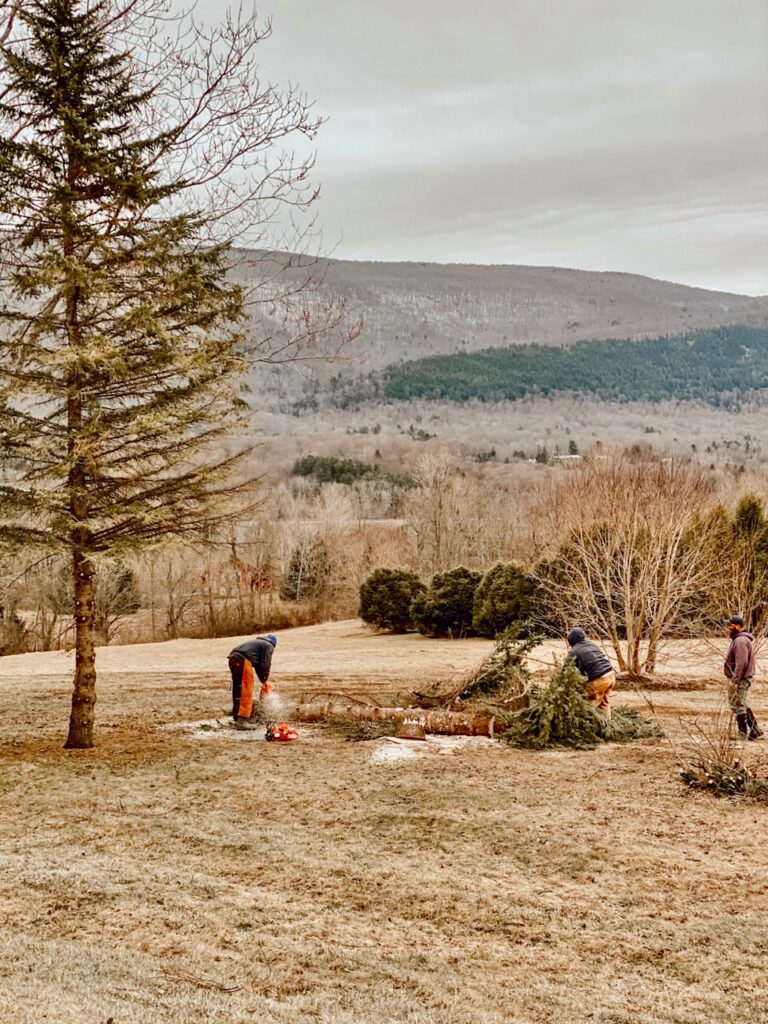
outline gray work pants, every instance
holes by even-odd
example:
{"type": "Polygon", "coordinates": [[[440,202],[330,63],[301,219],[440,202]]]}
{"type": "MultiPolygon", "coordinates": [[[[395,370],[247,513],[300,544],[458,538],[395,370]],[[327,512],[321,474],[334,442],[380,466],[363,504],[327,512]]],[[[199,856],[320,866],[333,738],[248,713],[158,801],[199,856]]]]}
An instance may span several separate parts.
{"type": "Polygon", "coordinates": [[[730,708],[734,715],[746,714],[748,707],[748,692],[750,688],[752,679],[743,679],[729,683],[728,692],[728,696],[730,708]]]}

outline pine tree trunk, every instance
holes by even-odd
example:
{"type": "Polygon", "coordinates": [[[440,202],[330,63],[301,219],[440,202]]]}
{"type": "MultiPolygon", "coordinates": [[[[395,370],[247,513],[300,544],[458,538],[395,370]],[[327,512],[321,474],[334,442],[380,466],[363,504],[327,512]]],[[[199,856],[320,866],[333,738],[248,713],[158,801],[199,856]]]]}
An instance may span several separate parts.
{"type": "Polygon", "coordinates": [[[73,567],[75,614],[75,652],[76,658],[74,684],[68,735],[64,749],[85,749],[93,747],[94,714],[96,699],[94,583],[94,566],[79,548],[73,551],[73,567]]]}
{"type": "MultiPolygon", "coordinates": [[[[93,747],[94,712],[96,699],[94,567],[88,555],[90,532],[83,522],[88,516],[87,477],[82,451],[83,411],[82,380],[77,362],[69,375],[67,409],[68,454],[73,461],[68,476],[69,509],[73,523],[70,541],[73,576],[75,633],[75,672],[69,728],[65,749],[87,749],[93,747]]],[[[79,310],[80,289],[75,282],[71,282],[67,293],[67,329],[69,345],[73,354],[77,353],[81,345],[79,310]]],[[[66,258],[73,259],[74,245],[71,232],[65,230],[63,247],[66,258]]],[[[68,170],[68,182],[72,187],[76,179],[76,163],[70,155],[68,170]]]]}

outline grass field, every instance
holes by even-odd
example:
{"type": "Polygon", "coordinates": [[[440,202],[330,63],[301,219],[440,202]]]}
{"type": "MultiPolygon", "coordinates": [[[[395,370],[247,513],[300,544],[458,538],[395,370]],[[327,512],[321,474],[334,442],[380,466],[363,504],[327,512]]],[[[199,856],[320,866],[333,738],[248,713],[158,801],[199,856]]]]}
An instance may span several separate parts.
{"type": "MultiPolygon", "coordinates": [[[[323,729],[304,729],[299,743],[281,746],[214,735],[201,740],[165,725],[224,712],[227,702],[224,656],[233,641],[164,644],[103,652],[97,749],[64,753],[69,683],[64,655],[34,655],[0,660],[0,1020],[23,1024],[240,1024],[244,1022],[326,1022],[330,1024],[711,1024],[768,1021],[768,852],[765,807],[684,793],[677,781],[674,751],[665,740],[579,753],[521,751],[483,740],[405,760],[371,763],[375,743],[349,743],[323,729]]],[[[483,641],[444,642],[368,636],[356,624],[338,623],[284,633],[275,657],[275,683],[286,698],[324,688],[390,694],[466,670],[489,648],[483,641]]],[[[653,694],[663,724],[677,736],[677,714],[705,716],[716,708],[720,693],[713,687],[698,692],[653,694]]],[[[754,700],[758,713],[768,698],[758,687],[754,700]]]]}

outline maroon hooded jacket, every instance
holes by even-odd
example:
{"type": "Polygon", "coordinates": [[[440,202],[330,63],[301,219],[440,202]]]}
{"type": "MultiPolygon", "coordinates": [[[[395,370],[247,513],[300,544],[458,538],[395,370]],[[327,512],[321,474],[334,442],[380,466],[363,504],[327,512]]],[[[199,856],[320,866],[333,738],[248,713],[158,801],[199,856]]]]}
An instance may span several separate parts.
{"type": "Polygon", "coordinates": [[[725,659],[724,672],[725,676],[733,682],[737,682],[741,680],[751,680],[755,674],[755,657],[753,644],[754,638],[751,633],[743,631],[736,634],[732,640],[725,659]]]}

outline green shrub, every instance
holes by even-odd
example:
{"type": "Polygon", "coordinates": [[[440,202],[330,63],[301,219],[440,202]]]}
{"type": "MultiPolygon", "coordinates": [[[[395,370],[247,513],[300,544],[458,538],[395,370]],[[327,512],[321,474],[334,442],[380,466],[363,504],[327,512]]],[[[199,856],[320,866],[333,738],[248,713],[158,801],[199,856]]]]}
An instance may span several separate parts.
{"type": "Polygon", "coordinates": [[[460,637],[472,634],[472,611],[475,592],[482,578],[480,573],[472,571],[464,567],[459,567],[444,573],[434,575],[429,588],[414,598],[411,608],[413,623],[420,633],[434,637],[445,636],[460,637]]]}
{"type": "Polygon", "coordinates": [[[415,573],[400,569],[379,568],[370,574],[360,587],[360,601],[359,616],[367,623],[382,629],[397,633],[403,633],[414,627],[411,612],[411,605],[415,597],[426,589],[415,573]]]}
{"type": "Polygon", "coordinates": [[[530,622],[534,609],[535,582],[518,566],[511,563],[498,563],[485,574],[475,593],[473,605],[472,626],[477,635],[493,638],[516,623],[520,624],[517,631],[519,637],[525,636],[530,630],[530,622]]]}

